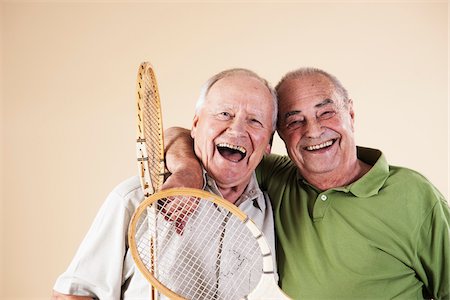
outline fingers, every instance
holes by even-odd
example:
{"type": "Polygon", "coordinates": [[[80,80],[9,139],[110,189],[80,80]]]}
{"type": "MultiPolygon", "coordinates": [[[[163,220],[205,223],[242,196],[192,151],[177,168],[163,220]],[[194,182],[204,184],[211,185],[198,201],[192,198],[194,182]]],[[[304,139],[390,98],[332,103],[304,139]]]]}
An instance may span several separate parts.
{"type": "Polygon", "coordinates": [[[176,228],[176,232],[181,235],[183,233],[185,226],[188,221],[190,216],[197,210],[199,203],[199,199],[195,197],[185,196],[175,196],[173,197],[169,197],[164,199],[159,210],[162,215],[166,221],[173,222],[176,228]]]}

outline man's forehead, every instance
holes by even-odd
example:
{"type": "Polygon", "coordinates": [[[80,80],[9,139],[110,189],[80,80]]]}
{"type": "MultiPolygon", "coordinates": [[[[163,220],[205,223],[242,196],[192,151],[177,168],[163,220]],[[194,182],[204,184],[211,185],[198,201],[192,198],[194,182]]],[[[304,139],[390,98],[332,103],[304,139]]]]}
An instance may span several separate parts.
{"type": "Polygon", "coordinates": [[[332,81],[323,75],[319,74],[304,76],[298,78],[294,78],[288,79],[280,86],[279,90],[279,94],[285,96],[289,96],[285,93],[292,94],[297,94],[302,95],[305,97],[312,96],[318,94],[325,94],[332,95],[335,91],[335,87],[332,81]]]}
{"type": "Polygon", "coordinates": [[[293,106],[304,105],[309,107],[322,106],[329,104],[334,104],[338,105],[341,101],[341,97],[337,92],[335,87],[332,81],[326,77],[320,74],[314,75],[304,76],[300,78],[294,78],[286,80],[279,88],[278,92],[280,108],[284,106],[293,106]]]}
{"type": "MultiPolygon", "coordinates": [[[[272,94],[265,84],[255,77],[245,74],[233,74],[220,79],[212,85],[206,96],[207,104],[211,98],[218,98],[216,102],[222,102],[227,100],[231,103],[235,101],[244,101],[247,99],[257,98],[259,99],[266,98],[270,104],[272,100],[272,94]]],[[[218,106],[221,103],[217,103],[218,106]]]]}

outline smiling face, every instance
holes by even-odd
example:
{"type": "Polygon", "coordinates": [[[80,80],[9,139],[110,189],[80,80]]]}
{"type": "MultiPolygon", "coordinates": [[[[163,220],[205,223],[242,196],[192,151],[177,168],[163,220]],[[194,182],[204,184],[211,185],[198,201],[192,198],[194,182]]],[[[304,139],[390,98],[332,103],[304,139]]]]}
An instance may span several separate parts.
{"type": "Polygon", "coordinates": [[[287,150],[291,159],[295,162],[304,178],[314,184],[315,178],[322,180],[325,176],[329,181],[339,182],[340,178],[351,172],[357,162],[354,134],[354,114],[351,101],[345,102],[342,96],[335,92],[335,88],[332,82],[322,74],[315,74],[297,78],[288,79],[278,87],[279,102],[279,109],[278,132],[286,144],[287,150]]]}
{"type": "Polygon", "coordinates": [[[194,118],[191,134],[194,139],[194,146],[197,157],[202,161],[203,165],[208,172],[216,181],[219,187],[224,188],[247,185],[253,171],[260,161],[264,153],[270,151],[269,141],[273,131],[272,121],[273,105],[272,95],[266,86],[259,80],[246,74],[235,74],[220,79],[210,88],[203,105],[197,112],[194,118]]]}

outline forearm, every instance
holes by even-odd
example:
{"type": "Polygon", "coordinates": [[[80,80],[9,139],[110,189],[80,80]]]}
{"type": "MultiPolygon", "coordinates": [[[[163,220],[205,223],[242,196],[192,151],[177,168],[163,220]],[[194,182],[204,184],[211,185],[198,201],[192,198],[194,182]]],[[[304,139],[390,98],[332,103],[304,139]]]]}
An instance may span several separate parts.
{"type": "Polygon", "coordinates": [[[202,167],[194,152],[193,140],[188,129],[177,127],[172,127],[164,131],[165,155],[166,165],[168,170],[171,174],[167,179],[163,187],[166,189],[172,187],[189,187],[202,189],[203,184],[202,167]]]}

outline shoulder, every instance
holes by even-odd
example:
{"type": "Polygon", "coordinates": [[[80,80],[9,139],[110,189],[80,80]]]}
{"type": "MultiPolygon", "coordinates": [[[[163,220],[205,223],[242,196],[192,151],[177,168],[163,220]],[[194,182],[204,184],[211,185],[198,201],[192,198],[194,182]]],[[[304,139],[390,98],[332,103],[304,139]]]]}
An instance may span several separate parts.
{"type": "Polygon", "coordinates": [[[423,209],[434,205],[441,200],[445,200],[443,196],[433,184],[424,176],[420,173],[407,167],[398,166],[389,164],[385,156],[380,150],[362,147],[358,147],[358,158],[371,165],[371,170],[360,181],[366,186],[374,184],[378,192],[382,195],[387,196],[387,199],[395,199],[397,203],[410,207],[419,206],[423,209]]]}
{"type": "Polygon", "coordinates": [[[124,180],[115,187],[112,192],[123,198],[129,197],[137,193],[142,193],[141,188],[140,180],[138,176],[134,176],[124,180]]]}
{"type": "Polygon", "coordinates": [[[390,184],[406,185],[410,188],[415,190],[420,189],[431,190],[435,190],[439,193],[432,183],[423,175],[417,171],[404,167],[397,166],[393,165],[389,165],[389,176],[387,182],[390,184]]]}
{"type": "Polygon", "coordinates": [[[139,176],[133,176],[123,181],[116,186],[111,192],[108,197],[108,202],[113,202],[117,205],[123,206],[126,210],[130,212],[134,212],[134,211],[144,199],[144,197],[140,182],[139,176]]]}
{"type": "Polygon", "coordinates": [[[286,166],[292,164],[292,163],[289,157],[285,155],[273,154],[268,154],[263,156],[262,162],[266,164],[271,164],[275,165],[286,166]]]}
{"type": "Polygon", "coordinates": [[[390,165],[389,168],[389,176],[386,181],[384,188],[390,190],[394,193],[401,195],[408,205],[417,204],[423,209],[430,208],[438,204],[446,204],[447,202],[441,193],[425,176],[418,172],[409,168],[390,165]]]}
{"type": "Polygon", "coordinates": [[[262,190],[268,193],[274,209],[283,200],[289,201],[295,199],[296,199],[293,193],[298,194],[299,189],[301,189],[299,182],[302,178],[295,164],[286,156],[271,154],[265,156],[261,163],[256,170],[257,178],[262,190]]]}
{"type": "Polygon", "coordinates": [[[274,154],[270,154],[264,156],[259,165],[256,172],[268,173],[272,174],[279,173],[286,173],[287,171],[291,171],[296,172],[297,169],[295,165],[288,156],[274,154]]]}

